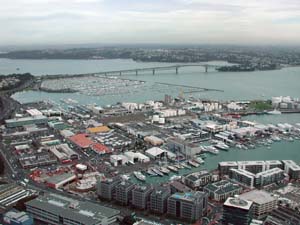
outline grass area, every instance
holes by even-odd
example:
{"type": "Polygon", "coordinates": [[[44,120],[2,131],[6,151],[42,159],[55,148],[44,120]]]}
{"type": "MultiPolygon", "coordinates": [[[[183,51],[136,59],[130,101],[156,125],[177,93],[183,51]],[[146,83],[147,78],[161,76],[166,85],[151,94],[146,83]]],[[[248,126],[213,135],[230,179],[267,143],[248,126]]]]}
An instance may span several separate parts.
{"type": "Polygon", "coordinates": [[[256,110],[262,111],[264,110],[268,110],[272,109],[272,105],[271,101],[252,101],[249,106],[249,108],[256,110]]]}

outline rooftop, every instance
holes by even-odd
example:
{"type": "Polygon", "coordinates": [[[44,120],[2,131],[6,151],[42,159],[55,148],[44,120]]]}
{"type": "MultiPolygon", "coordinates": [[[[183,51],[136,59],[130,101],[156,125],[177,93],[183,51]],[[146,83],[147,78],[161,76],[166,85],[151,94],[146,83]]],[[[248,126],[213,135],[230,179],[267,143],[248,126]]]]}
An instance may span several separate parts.
{"type": "Polygon", "coordinates": [[[120,213],[119,211],[111,208],[106,207],[86,201],[80,201],[59,195],[55,194],[45,194],[44,196],[40,196],[37,198],[26,203],[26,205],[38,208],[61,216],[67,218],[74,220],[86,225],[92,225],[96,224],[101,223],[104,218],[108,218],[116,216],[120,213]]]}
{"type": "Polygon", "coordinates": [[[242,209],[247,210],[249,210],[251,207],[253,203],[252,201],[245,200],[239,199],[241,198],[230,197],[225,201],[224,206],[226,206],[233,207],[242,209]]]}
{"type": "Polygon", "coordinates": [[[240,199],[251,201],[258,204],[265,204],[275,200],[277,199],[269,193],[265,191],[261,190],[254,190],[249,192],[244,193],[238,197],[242,198],[240,199]]]}

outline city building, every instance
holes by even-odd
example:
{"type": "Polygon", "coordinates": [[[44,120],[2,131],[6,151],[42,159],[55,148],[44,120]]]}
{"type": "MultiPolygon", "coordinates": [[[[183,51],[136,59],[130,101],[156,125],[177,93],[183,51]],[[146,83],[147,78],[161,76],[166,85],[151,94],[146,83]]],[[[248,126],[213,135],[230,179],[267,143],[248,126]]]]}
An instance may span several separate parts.
{"type": "Polygon", "coordinates": [[[14,184],[4,184],[0,185],[0,208],[5,209],[9,208],[12,206],[13,206],[19,201],[26,198],[34,195],[35,193],[34,191],[27,189],[23,187],[24,185],[25,187],[26,183],[27,182],[21,181],[21,183],[23,186],[14,184]]]}
{"type": "Polygon", "coordinates": [[[62,187],[68,183],[69,183],[75,180],[76,179],[76,175],[74,173],[68,172],[70,173],[65,173],[57,175],[51,176],[45,180],[46,185],[51,188],[57,189],[61,187],[62,187]]]}
{"type": "Polygon", "coordinates": [[[48,224],[57,225],[107,225],[111,224],[115,222],[120,212],[114,209],[102,206],[99,204],[95,204],[88,201],[81,201],[66,197],[61,195],[53,194],[46,194],[36,198],[25,203],[27,212],[33,216],[34,220],[41,221],[48,224]]]}
{"type": "Polygon", "coordinates": [[[171,194],[171,190],[169,186],[164,187],[158,186],[160,187],[156,187],[155,190],[151,193],[150,198],[150,207],[149,207],[152,212],[160,214],[164,214],[167,210],[167,200],[168,198],[171,194]]]}
{"type": "MultiPolygon", "coordinates": [[[[287,207],[279,206],[279,207],[275,209],[269,214],[273,220],[273,221],[277,221],[281,222],[278,224],[282,225],[284,224],[293,225],[299,225],[300,223],[300,218],[299,211],[287,207]]],[[[271,222],[272,220],[267,223],[267,224],[271,224],[274,225],[271,222]]],[[[268,216],[267,220],[268,222],[268,218],[269,218],[268,216]]]]}
{"type": "Polygon", "coordinates": [[[284,175],[284,171],[281,169],[277,167],[258,173],[255,176],[255,184],[253,184],[257,187],[262,187],[273,183],[277,183],[283,180],[285,176],[284,175]]]}
{"type": "Polygon", "coordinates": [[[212,178],[212,174],[205,170],[197,172],[193,173],[192,173],[184,177],[184,180],[183,178],[185,185],[193,189],[196,189],[206,185],[211,182],[212,178]]]}
{"type": "Polygon", "coordinates": [[[171,195],[168,199],[167,210],[168,215],[172,216],[173,217],[183,219],[187,221],[195,221],[197,220],[206,214],[207,210],[207,202],[208,200],[207,193],[198,191],[196,192],[176,193],[171,195]]]}
{"type": "Polygon", "coordinates": [[[229,197],[225,202],[223,205],[223,211],[222,224],[225,225],[249,225],[251,221],[252,213],[252,204],[254,204],[250,201],[243,200],[237,197],[229,197]]]}
{"type": "Polygon", "coordinates": [[[209,184],[204,187],[203,190],[208,193],[208,197],[216,201],[225,201],[228,197],[232,197],[241,193],[242,189],[240,186],[229,181],[223,180],[221,180],[221,181],[209,184]]]}
{"type": "Polygon", "coordinates": [[[32,225],[34,224],[33,219],[28,213],[24,212],[19,212],[15,210],[13,210],[6,212],[3,216],[3,223],[6,225],[32,225]]]}
{"type": "Polygon", "coordinates": [[[135,187],[132,192],[132,205],[137,208],[140,209],[146,209],[148,208],[148,204],[150,200],[150,195],[153,190],[152,186],[148,185],[139,185],[135,187]]]}
{"type": "Polygon", "coordinates": [[[300,179],[300,166],[293,161],[291,160],[283,160],[284,170],[290,177],[290,179],[300,179]]]}
{"type": "Polygon", "coordinates": [[[231,169],[238,169],[238,165],[237,162],[233,161],[229,161],[225,162],[219,162],[218,164],[218,168],[220,175],[221,176],[230,175],[231,169]]]}
{"type": "Polygon", "coordinates": [[[114,197],[116,189],[116,187],[121,181],[120,177],[117,176],[112,178],[102,179],[98,180],[97,185],[97,193],[99,197],[108,200],[112,200],[114,197]]]}
{"type": "Polygon", "coordinates": [[[245,185],[251,188],[255,187],[254,186],[255,179],[255,175],[252,173],[245,170],[239,169],[231,169],[230,178],[233,179],[241,184],[245,185]]]}
{"type": "Polygon", "coordinates": [[[129,181],[122,181],[122,182],[118,184],[115,188],[116,193],[115,194],[115,200],[122,205],[127,205],[131,202],[132,198],[132,190],[134,189],[135,185],[129,181]]]}
{"type": "Polygon", "coordinates": [[[268,213],[272,211],[276,208],[277,204],[277,198],[275,197],[271,194],[265,191],[261,190],[252,190],[252,191],[244,193],[239,196],[239,198],[245,200],[254,202],[253,203],[253,214],[252,214],[254,218],[259,219],[265,218],[268,214],[268,213]]]}
{"type": "Polygon", "coordinates": [[[170,183],[171,193],[173,194],[179,192],[183,193],[188,192],[192,191],[191,190],[190,188],[178,181],[175,180],[170,183]]]}
{"type": "Polygon", "coordinates": [[[21,127],[22,126],[36,124],[47,124],[48,120],[49,119],[45,116],[41,115],[37,115],[37,116],[28,117],[16,118],[5,120],[6,127],[11,128],[21,127]]]}

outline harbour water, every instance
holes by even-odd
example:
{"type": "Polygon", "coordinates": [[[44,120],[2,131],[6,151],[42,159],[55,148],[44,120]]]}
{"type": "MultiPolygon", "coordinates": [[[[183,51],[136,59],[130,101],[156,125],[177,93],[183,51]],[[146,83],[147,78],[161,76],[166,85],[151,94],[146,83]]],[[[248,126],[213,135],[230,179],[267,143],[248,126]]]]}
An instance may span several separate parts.
{"type": "MultiPolygon", "coordinates": [[[[71,98],[77,100],[81,104],[94,103],[101,105],[113,104],[117,102],[126,101],[140,102],[152,99],[163,99],[165,94],[170,94],[176,97],[179,93],[181,88],[173,88],[166,86],[158,88],[156,82],[161,82],[184,85],[188,85],[207,88],[214,88],[224,90],[224,92],[202,92],[192,94],[197,97],[220,100],[237,100],[268,99],[274,96],[285,96],[300,97],[300,67],[291,67],[280,70],[268,71],[242,72],[231,72],[221,73],[214,71],[210,71],[205,73],[203,68],[199,67],[181,68],[178,75],[173,72],[160,72],[155,75],[148,74],[132,75],[123,75],[122,78],[136,79],[146,81],[146,87],[142,90],[125,94],[120,94],[97,96],[88,96],[76,93],[50,93],[31,91],[16,93],[13,97],[22,103],[27,102],[43,100],[50,100],[59,103],[61,99],[71,98]]],[[[25,60],[16,60],[0,59],[0,74],[29,72],[35,75],[52,74],[61,74],[84,73],[117,70],[169,65],[164,63],[149,63],[135,62],[131,60],[25,60]],[[20,67],[19,71],[15,70],[20,67]]],[[[219,161],[256,160],[292,159],[299,163],[300,161],[300,141],[296,140],[294,142],[280,141],[272,144],[270,150],[265,146],[249,150],[231,149],[227,152],[222,151],[217,155],[209,155],[205,160],[205,164],[192,170],[183,169],[179,172],[182,174],[201,169],[215,169],[219,161]]],[[[260,122],[264,124],[286,122],[291,124],[300,122],[300,114],[282,114],[280,115],[271,115],[249,116],[245,119],[260,122]]],[[[147,178],[147,182],[161,182],[170,178],[170,176],[147,178]]]]}

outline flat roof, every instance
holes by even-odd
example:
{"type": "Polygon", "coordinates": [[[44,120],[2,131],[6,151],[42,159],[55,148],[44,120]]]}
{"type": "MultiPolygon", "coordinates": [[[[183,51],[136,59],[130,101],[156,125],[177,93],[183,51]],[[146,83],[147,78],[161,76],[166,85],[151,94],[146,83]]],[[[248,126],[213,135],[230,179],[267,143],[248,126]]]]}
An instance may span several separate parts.
{"type": "Polygon", "coordinates": [[[109,130],[111,129],[106,126],[98,126],[96,127],[88,128],[87,130],[91,133],[99,133],[111,131],[109,130]]]}
{"type": "Polygon", "coordinates": [[[92,225],[96,224],[101,223],[104,218],[109,218],[119,215],[120,211],[87,201],[81,201],[70,198],[60,195],[50,193],[43,196],[40,196],[26,203],[25,202],[26,206],[31,206],[60,216],[66,218],[74,220],[86,225],[92,225]]]}
{"type": "Polygon", "coordinates": [[[261,190],[253,190],[242,194],[239,196],[241,199],[251,201],[258,204],[265,204],[273,201],[277,199],[274,197],[269,193],[265,191],[261,190]]]}

